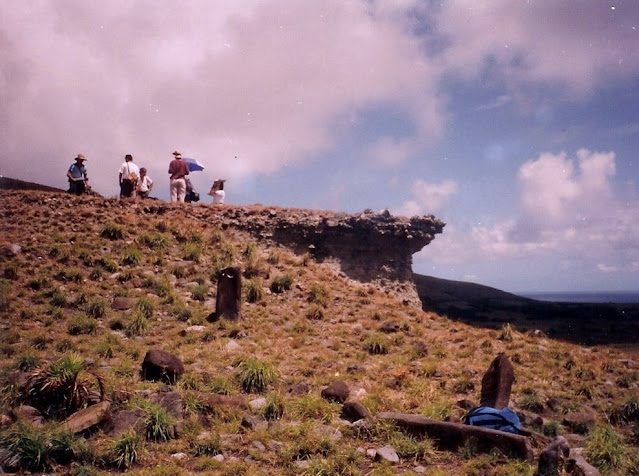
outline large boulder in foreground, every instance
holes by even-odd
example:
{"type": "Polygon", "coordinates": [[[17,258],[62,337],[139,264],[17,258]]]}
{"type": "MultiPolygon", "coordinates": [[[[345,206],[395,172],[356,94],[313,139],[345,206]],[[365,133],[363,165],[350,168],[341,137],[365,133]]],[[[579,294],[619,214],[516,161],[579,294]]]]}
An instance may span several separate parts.
{"type": "Polygon", "coordinates": [[[146,354],[143,361],[141,370],[142,378],[146,380],[160,381],[164,381],[171,384],[175,383],[185,371],[182,361],[175,355],[160,349],[151,349],[146,354]]]}

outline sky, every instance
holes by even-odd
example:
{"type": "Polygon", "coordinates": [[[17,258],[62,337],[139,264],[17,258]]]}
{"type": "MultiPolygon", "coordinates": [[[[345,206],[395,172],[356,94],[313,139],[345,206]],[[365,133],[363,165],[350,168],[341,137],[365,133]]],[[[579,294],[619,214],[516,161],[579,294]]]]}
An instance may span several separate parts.
{"type": "Polygon", "coordinates": [[[66,188],[65,174],[77,153],[84,153],[93,189],[108,198],[118,195],[118,170],[127,153],[155,179],[154,196],[169,199],[168,165],[175,149],[203,163],[206,169],[191,176],[205,203],[212,180],[226,178],[226,202],[353,212],[369,209],[407,216],[431,214],[447,223],[443,233],[413,257],[413,271],[442,278],[474,282],[513,292],[639,291],[639,3],[634,0],[245,0],[232,2],[212,0],[113,0],[97,2],[82,0],[0,0],[0,175],[66,188]]]}

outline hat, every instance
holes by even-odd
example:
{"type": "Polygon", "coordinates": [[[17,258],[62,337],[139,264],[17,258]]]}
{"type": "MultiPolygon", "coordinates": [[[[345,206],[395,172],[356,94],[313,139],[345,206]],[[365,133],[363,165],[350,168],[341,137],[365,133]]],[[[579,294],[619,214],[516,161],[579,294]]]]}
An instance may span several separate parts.
{"type": "Polygon", "coordinates": [[[172,154],[177,157],[181,157],[182,153],[181,155],[181,152],[180,152],[176,150],[176,152],[175,150],[172,154]]]}
{"type": "Polygon", "coordinates": [[[147,172],[146,168],[142,167],[141,169],[140,167],[140,173],[145,173],[147,172]]]}
{"type": "Polygon", "coordinates": [[[132,161],[133,159],[133,158],[131,154],[126,154],[125,156],[125,160],[131,159],[132,161]]]}
{"type": "Polygon", "coordinates": [[[84,155],[80,153],[80,154],[77,155],[76,159],[85,160],[86,160],[86,159],[85,155],[84,155]]]}

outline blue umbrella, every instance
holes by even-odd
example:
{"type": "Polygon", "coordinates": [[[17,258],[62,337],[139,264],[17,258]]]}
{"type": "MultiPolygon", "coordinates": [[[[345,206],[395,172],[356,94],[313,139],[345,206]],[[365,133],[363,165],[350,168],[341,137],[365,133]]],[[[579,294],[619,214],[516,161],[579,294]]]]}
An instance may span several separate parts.
{"type": "Polygon", "coordinates": [[[197,159],[189,158],[182,158],[183,161],[187,164],[189,171],[193,172],[194,171],[201,171],[205,168],[204,167],[197,159]]]}

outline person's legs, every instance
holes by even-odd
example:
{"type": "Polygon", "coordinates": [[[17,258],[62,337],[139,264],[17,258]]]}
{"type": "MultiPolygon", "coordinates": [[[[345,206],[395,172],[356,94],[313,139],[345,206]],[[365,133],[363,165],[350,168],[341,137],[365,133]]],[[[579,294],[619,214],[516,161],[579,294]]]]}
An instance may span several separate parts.
{"type": "Polygon", "coordinates": [[[170,180],[170,186],[171,202],[177,202],[178,200],[178,180],[174,179],[170,180]]]}
{"type": "Polygon", "coordinates": [[[177,184],[177,199],[180,203],[185,201],[186,189],[186,182],[184,178],[183,178],[176,180],[177,184]]]}

